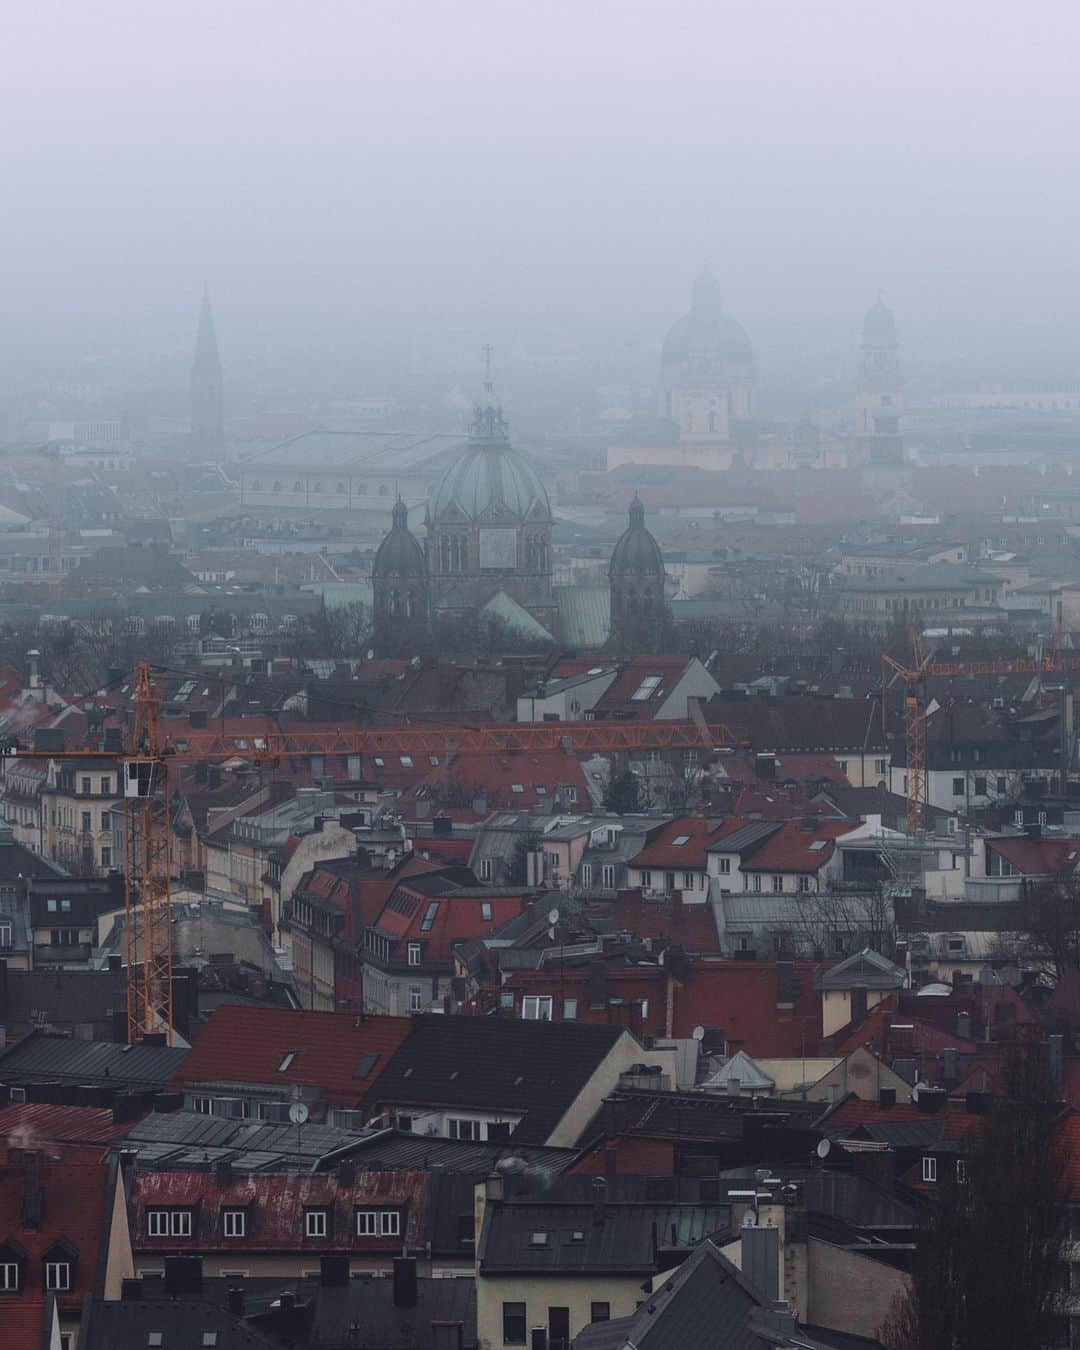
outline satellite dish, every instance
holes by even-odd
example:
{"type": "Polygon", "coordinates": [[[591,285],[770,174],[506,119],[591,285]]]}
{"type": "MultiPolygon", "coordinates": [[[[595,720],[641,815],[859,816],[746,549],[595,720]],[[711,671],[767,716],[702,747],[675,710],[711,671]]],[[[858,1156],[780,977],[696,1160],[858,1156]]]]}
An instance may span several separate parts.
{"type": "Polygon", "coordinates": [[[374,659],[375,654],[373,649],[369,649],[367,652],[366,659],[370,661],[374,659]]]}
{"type": "Polygon", "coordinates": [[[699,1043],[705,1038],[705,1027],[698,1025],[693,1029],[692,1038],[699,1043]]]}
{"type": "Polygon", "coordinates": [[[816,1153],[818,1158],[823,1160],[828,1157],[831,1150],[831,1141],[827,1138],[822,1138],[818,1143],[816,1147],[816,1153]]]}
{"type": "Polygon", "coordinates": [[[290,1122],[298,1126],[303,1124],[308,1120],[309,1112],[308,1106],[301,1102],[294,1102],[289,1109],[289,1116],[290,1122]]]}
{"type": "Polygon", "coordinates": [[[557,908],[554,908],[548,912],[548,922],[553,925],[557,924],[561,915],[557,908]]]}

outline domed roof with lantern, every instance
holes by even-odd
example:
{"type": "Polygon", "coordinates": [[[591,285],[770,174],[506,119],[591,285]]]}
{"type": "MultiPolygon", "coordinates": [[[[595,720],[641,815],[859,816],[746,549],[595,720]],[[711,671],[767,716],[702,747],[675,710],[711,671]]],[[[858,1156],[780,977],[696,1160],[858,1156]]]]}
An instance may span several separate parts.
{"type": "Polygon", "coordinates": [[[404,577],[423,577],[426,573],[426,562],[421,546],[408,527],[408,509],[399,496],[393,508],[391,529],[381,542],[374,560],[372,574],[375,578],[391,576],[404,577]]]}

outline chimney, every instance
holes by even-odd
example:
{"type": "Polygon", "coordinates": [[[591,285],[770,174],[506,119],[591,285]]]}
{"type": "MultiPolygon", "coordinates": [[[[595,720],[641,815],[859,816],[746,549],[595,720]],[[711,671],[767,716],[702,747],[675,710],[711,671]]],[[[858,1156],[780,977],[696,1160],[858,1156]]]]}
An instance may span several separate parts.
{"type": "Polygon", "coordinates": [[[417,1304],[418,1289],[417,1274],[417,1263],[415,1257],[395,1257],[393,1265],[393,1294],[394,1306],[398,1308],[415,1308],[417,1304]]]}
{"type": "Polygon", "coordinates": [[[604,1151],[604,1175],[611,1178],[617,1174],[617,1161],[618,1157],[617,1150],[613,1147],[607,1147],[604,1151]]]}
{"type": "Polygon", "coordinates": [[[23,1152],[24,1179],[21,1224],[22,1229],[37,1231],[41,1228],[43,1218],[44,1190],[41,1179],[41,1165],[43,1156],[40,1150],[28,1149],[23,1152]]]}
{"type": "Polygon", "coordinates": [[[792,1008],[795,1002],[794,971],[793,963],[789,961],[778,961],[776,966],[777,982],[777,1008],[792,1008]]]}
{"type": "Polygon", "coordinates": [[[882,1017],[881,1049],[881,1053],[883,1057],[887,1055],[889,1051],[889,1047],[892,1023],[893,1018],[891,1012],[885,1012],[882,1017]]]}
{"type": "Polygon", "coordinates": [[[946,1047],[943,1052],[943,1077],[946,1081],[955,1082],[957,1077],[957,1050],[953,1047],[946,1047]]]}
{"type": "Polygon", "coordinates": [[[530,1350],[548,1350],[547,1329],[543,1326],[532,1327],[530,1334],[530,1350]]]}
{"type": "Polygon", "coordinates": [[[505,1189],[504,1177],[501,1173],[493,1172],[485,1178],[485,1203],[495,1203],[500,1202],[504,1199],[505,1189]]]}
{"type": "Polygon", "coordinates": [[[141,1277],[123,1278],[121,1282],[121,1302],[141,1301],[143,1297],[143,1287],[141,1277]]]}
{"type": "Polygon", "coordinates": [[[597,1176],[592,1183],[592,1221],[594,1226],[601,1226],[605,1223],[606,1215],[606,1180],[597,1176]]]}
{"type": "Polygon", "coordinates": [[[214,1169],[215,1184],[218,1190],[226,1190],[231,1186],[233,1179],[233,1170],[231,1158],[222,1158],[215,1162],[214,1169]]]}
{"type": "Polygon", "coordinates": [[[245,1312],[245,1293],[243,1288],[234,1286],[227,1289],[227,1308],[229,1313],[237,1317],[243,1317],[245,1312]]]}
{"type": "Polygon", "coordinates": [[[350,1189],[356,1185],[356,1170],[355,1163],[350,1160],[343,1160],[338,1165],[336,1171],[337,1185],[339,1189],[350,1189]]]}
{"type": "Polygon", "coordinates": [[[123,963],[122,956],[118,953],[110,953],[107,958],[107,970],[111,973],[118,973],[122,971],[123,967],[123,963]]]}
{"type": "Polygon", "coordinates": [[[164,1275],[165,1295],[169,1297],[200,1293],[202,1288],[202,1261],[200,1257],[180,1256],[166,1256],[164,1260],[164,1275]]]}
{"type": "Polygon", "coordinates": [[[320,1286],[325,1287],[348,1287],[350,1278],[349,1257],[341,1255],[322,1256],[320,1263],[320,1286]]]}
{"type": "Polygon", "coordinates": [[[295,1309],[296,1301],[296,1294],[290,1290],[281,1294],[278,1301],[280,1310],[291,1313],[295,1309]]]}
{"type": "Polygon", "coordinates": [[[32,649],[27,652],[27,659],[29,675],[29,687],[32,691],[41,689],[40,667],[40,652],[36,649],[32,649]]]}
{"type": "Polygon", "coordinates": [[[970,1012],[962,1011],[957,1014],[957,1029],[956,1034],[960,1037],[970,1040],[972,1033],[972,1022],[970,1012]]]}
{"type": "Polygon", "coordinates": [[[888,1110],[893,1108],[896,1103],[896,1088],[881,1088],[879,1091],[879,1108],[882,1110],[888,1110]]]}

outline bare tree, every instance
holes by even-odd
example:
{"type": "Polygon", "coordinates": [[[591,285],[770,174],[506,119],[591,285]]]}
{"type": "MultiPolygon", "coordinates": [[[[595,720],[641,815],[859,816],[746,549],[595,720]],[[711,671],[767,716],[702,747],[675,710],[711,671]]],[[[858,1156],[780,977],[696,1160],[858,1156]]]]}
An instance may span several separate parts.
{"type": "Polygon", "coordinates": [[[1046,1066],[1044,1045],[1016,1045],[1009,1050],[997,1100],[972,1137],[964,1174],[951,1167],[939,1183],[920,1232],[908,1292],[898,1300],[882,1337],[889,1350],[1015,1350],[1060,1344],[1067,1223],[1065,1200],[1066,1158],[1060,1112],[1046,1066]]]}
{"type": "Polygon", "coordinates": [[[891,894],[885,886],[880,885],[863,890],[849,892],[832,890],[799,895],[793,937],[798,947],[832,956],[868,947],[891,960],[895,957],[897,938],[896,916],[891,894]]]}
{"type": "Polygon", "coordinates": [[[1002,934],[998,944],[1001,954],[1013,959],[1046,966],[1059,981],[1068,969],[1080,969],[1080,876],[1070,872],[1022,885],[1022,927],[1012,932],[1002,934]]]}

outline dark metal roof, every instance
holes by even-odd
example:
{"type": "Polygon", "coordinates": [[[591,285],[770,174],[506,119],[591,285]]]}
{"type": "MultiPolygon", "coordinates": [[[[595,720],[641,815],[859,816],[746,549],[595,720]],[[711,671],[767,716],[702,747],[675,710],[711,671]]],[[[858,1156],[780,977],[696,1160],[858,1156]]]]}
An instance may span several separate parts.
{"type": "Polygon", "coordinates": [[[365,1105],[369,1111],[381,1106],[461,1107],[523,1115],[514,1132],[515,1143],[544,1143],[619,1038],[626,1033],[622,1028],[501,1018],[427,1015],[415,1018],[412,1031],[367,1094],[365,1105]]]}
{"type": "Polygon", "coordinates": [[[0,1054],[0,1082],[15,1084],[27,1082],[53,1082],[123,1088],[161,1089],[168,1083],[188,1053],[186,1048],[118,1044],[111,1042],[88,1042],[33,1033],[0,1054]]]}

